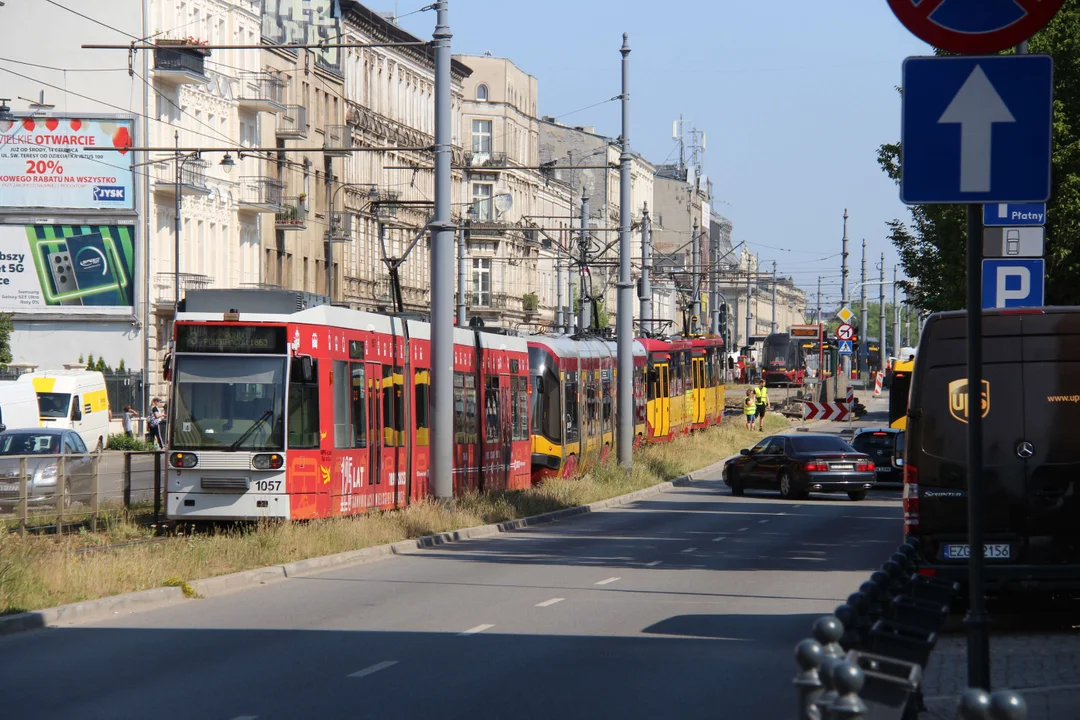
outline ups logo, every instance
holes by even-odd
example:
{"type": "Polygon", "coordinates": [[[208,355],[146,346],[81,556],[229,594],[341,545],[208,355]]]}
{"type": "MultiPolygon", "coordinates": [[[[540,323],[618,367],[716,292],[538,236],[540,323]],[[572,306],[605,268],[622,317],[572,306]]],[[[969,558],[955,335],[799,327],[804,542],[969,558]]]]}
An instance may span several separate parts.
{"type": "MultiPolygon", "coordinates": [[[[967,423],[969,414],[968,399],[968,380],[964,378],[951,382],[948,387],[949,403],[950,414],[957,420],[963,423],[967,423]]],[[[990,407],[990,383],[986,380],[982,380],[981,415],[984,419],[988,415],[990,407]]]]}

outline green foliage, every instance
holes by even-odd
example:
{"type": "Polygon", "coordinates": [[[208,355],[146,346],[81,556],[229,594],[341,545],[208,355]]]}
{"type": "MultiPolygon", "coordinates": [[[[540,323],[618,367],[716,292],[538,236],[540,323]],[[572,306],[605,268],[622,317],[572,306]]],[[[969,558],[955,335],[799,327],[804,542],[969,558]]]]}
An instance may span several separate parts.
{"type": "MultiPolygon", "coordinates": [[[[1045,53],[1054,56],[1054,140],[1052,160],[1052,195],[1048,206],[1045,256],[1047,261],[1047,305],[1080,305],[1080,0],[1068,0],[1053,22],[1030,40],[1030,53],[1045,53]]],[[[889,237],[898,251],[906,276],[913,280],[900,283],[911,304],[927,312],[964,308],[966,304],[966,211],[964,206],[925,205],[912,207],[908,224],[896,219],[889,223],[889,237]]],[[[884,144],[878,150],[878,161],[884,172],[899,183],[900,175],[900,144],[884,144]]]]}
{"type": "Polygon", "coordinates": [[[80,365],[85,364],[85,359],[83,354],[80,354],[78,358],[78,362],[80,365]]]}
{"type": "Polygon", "coordinates": [[[0,313],[0,367],[5,367],[13,361],[13,356],[11,346],[10,336],[14,329],[13,318],[13,314],[8,314],[0,313]]]}
{"type": "Polygon", "coordinates": [[[117,372],[121,373],[126,372],[126,367],[125,362],[123,358],[121,358],[118,364],[117,368],[117,372]]]}
{"type": "Polygon", "coordinates": [[[88,354],[86,362],[86,370],[96,370],[96,360],[92,354],[88,354]]]}
{"type": "Polygon", "coordinates": [[[107,365],[102,356],[97,361],[96,365],[93,369],[103,373],[111,372],[111,368],[107,365]]]}
{"type": "Polygon", "coordinates": [[[107,450],[126,451],[134,452],[151,451],[155,449],[154,443],[146,441],[137,437],[129,437],[122,433],[120,434],[113,434],[108,437],[106,448],[107,450]]]}
{"type": "MultiPolygon", "coordinates": [[[[598,328],[605,328],[609,326],[610,322],[610,317],[605,308],[604,298],[594,300],[590,310],[596,314],[591,316],[589,321],[590,327],[595,329],[597,325],[594,321],[595,316],[599,318],[598,328]]],[[[578,298],[574,298],[574,313],[580,313],[580,303],[578,298]]]]}
{"type": "Polygon", "coordinates": [[[522,296],[522,307],[525,312],[534,312],[538,309],[539,303],[538,295],[534,293],[527,293],[522,296]]]}

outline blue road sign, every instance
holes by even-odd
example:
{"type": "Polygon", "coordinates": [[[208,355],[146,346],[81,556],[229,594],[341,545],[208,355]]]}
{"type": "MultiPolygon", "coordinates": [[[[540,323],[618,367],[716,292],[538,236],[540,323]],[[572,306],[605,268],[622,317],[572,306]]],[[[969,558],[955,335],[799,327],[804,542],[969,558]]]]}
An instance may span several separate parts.
{"type": "Polygon", "coordinates": [[[983,259],[982,305],[983,309],[1001,308],[1042,307],[1045,303],[1045,262],[1042,258],[1034,259],[983,259]]]}
{"type": "Polygon", "coordinates": [[[901,198],[906,204],[1045,202],[1050,196],[1050,171],[1053,59],[1045,55],[1012,55],[1006,56],[908,57],[903,64],[902,161],[901,198]]]}
{"type": "Polygon", "coordinates": [[[984,205],[984,226],[1008,226],[1012,227],[1029,226],[1040,226],[1046,224],[1046,203],[996,203],[984,205]]]}
{"type": "Polygon", "coordinates": [[[839,354],[844,355],[848,355],[852,354],[852,341],[848,340],[840,340],[838,346],[839,354]]]}

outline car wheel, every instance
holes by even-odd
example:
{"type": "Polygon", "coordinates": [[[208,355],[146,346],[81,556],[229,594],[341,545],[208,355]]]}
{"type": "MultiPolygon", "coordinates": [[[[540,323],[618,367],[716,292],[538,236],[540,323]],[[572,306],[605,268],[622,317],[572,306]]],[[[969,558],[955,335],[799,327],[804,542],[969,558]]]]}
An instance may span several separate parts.
{"type": "Polygon", "coordinates": [[[781,470],[778,477],[780,493],[782,498],[788,500],[796,499],[798,496],[793,487],[793,484],[790,475],[787,470],[781,470]]]}
{"type": "Polygon", "coordinates": [[[857,502],[864,500],[867,496],[867,490],[862,490],[860,491],[853,491],[847,493],[850,499],[857,502]]]}
{"type": "Polygon", "coordinates": [[[744,495],[744,489],[738,474],[737,468],[733,467],[729,469],[729,484],[732,496],[740,497],[744,495]]]}

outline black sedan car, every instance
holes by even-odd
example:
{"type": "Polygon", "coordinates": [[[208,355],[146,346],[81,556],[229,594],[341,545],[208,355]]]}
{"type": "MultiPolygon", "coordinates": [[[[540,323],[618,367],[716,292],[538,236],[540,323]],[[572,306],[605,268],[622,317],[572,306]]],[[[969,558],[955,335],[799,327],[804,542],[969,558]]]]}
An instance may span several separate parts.
{"type": "Polygon", "coordinates": [[[869,456],[874,462],[878,483],[903,484],[903,432],[895,428],[859,428],[850,443],[856,450],[869,456]]]}
{"type": "Polygon", "coordinates": [[[837,436],[820,434],[770,435],[750,449],[742,449],[739,455],[725,462],[723,476],[733,495],[739,496],[747,489],[778,490],[784,499],[795,499],[805,497],[811,492],[846,492],[853,501],[862,501],[875,482],[875,467],[870,457],[860,452],[837,436]]]}

